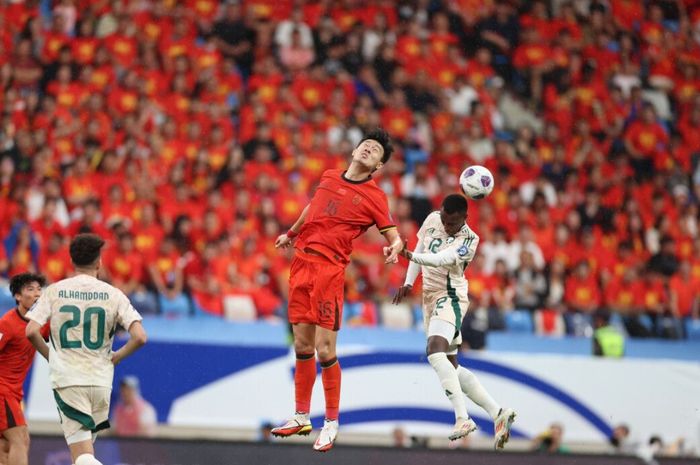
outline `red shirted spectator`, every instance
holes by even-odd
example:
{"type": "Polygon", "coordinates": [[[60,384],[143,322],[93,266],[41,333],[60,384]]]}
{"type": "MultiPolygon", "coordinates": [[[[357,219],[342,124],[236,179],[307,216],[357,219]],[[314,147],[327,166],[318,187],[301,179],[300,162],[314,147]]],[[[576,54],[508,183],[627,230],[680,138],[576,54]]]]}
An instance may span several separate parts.
{"type": "Polygon", "coordinates": [[[188,286],[191,290],[193,299],[200,308],[207,313],[218,315],[223,315],[223,308],[221,295],[221,291],[224,285],[221,277],[216,273],[212,273],[211,266],[219,254],[219,248],[217,243],[207,243],[199,258],[198,258],[185,270],[188,286]]]}
{"type": "Polygon", "coordinates": [[[58,281],[67,277],[72,268],[72,264],[66,243],[62,234],[55,232],[50,237],[46,246],[42,248],[39,262],[42,272],[50,284],[58,281]]]}
{"type": "Polygon", "coordinates": [[[632,122],[625,133],[625,145],[630,154],[635,158],[652,157],[656,151],[663,150],[668,142],[668,135],[661,125],[656,120],[656,113],[652,104],[646,104],[643,110],[641,119],[632,122]]]}
{"type": "Polygon", "coordinates": [[[182,293],[184,284],[183,261],[176,248],[176,244],[171,236],[166,236],[159,243],[156,250],[149,261],[147,267],[151,282],[155,287],[159,293],[170,299],[174,298],[182,293]]]}
{"type": "Polygon", "coordinates": [[[578,311],[587,313],[591,313],[599,308],[601,303],[601,298],[598,284],[592,274],[589,266],[586,261],[581,261],[576,266],[574,273],[566,280],[565,293],[565,300],[567,304],[572,311],[578,311]]]}
{"type": "Polygon", "coordinates": [[[670,304],[670,308],[672,315],[683,318],[692,316],[694,319],[700,317],[700,278],[696,278],[692,276],[692,269],[689,261],[682,262],[678,273],[669,279],[670,304]]]}
{"type": "Polygon", "coordinates": [[[136,30],[136,26],[129,17],[123,17],[119,22],[118,28],[116,32],[108,36],[104,40],[104,45],[106,49],[119,65],[125,68],[129,68],[133,64],[138,52],[138,44],[135,37],[136,30]]]}
{"type": "Polygon", "coordinates": [[[664,287],[663,281],[659,275],[650,272],[646,272],[643,277],[642,282],[643,284],[641,292],[637,294],[635,304],[649,314],[660,315],[667,309],[668,303],[668,296],[664,287]]]}
{"type": "Polygon", "coordinates": [[[626,315],[634,313],[638,300],[638,295],[643,291],[642,284],[637,278],[636,270],[633,268],[628,268],[622,277],[616,277],[609,283],[605,289],[605,305],[612,310],[626,315]]]}
{"type": "Polygon", "coordinates": [[[138,290],[144,284],[144,257],[134,248],[134,237],[131,232],[125,231],[119,234],[117,238],[117,244],[107,249],[103,254],[103,261],[105,270],[111,283],[128,295],[138,290]]]}
{"type": "Polygon", "coordinates": [[[86,65],[92,63],[95,57],[98,48],[100,44],[100,40],[94,37],[94,22],[89,20],[83,20],[80,25],[79,32],[79,36],[75,38],[71,41],[71,45],[72,55],[78,65],[86,65]]]}

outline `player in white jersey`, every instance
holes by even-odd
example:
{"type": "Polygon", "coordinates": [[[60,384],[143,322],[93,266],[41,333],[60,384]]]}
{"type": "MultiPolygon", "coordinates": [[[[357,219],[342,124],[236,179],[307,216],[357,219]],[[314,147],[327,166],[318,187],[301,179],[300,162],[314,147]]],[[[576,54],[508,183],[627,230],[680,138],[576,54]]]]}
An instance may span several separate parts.
{"type": "Polygon", "coordinates": [[[30,321],[26,329],[27,336],[40,353],[49,361],[50,377],[61,420],[61,425],[75,465],[102,465],[94,456],[93,442],[97,432],[109,427],[108,418],[111,392],[115,365],[146,343],[146,334],[141,323],[142,319],[122,291],[96,278],[101,264],[100,253],[105,241],[95,234],[79,234],[70,243],[70,254],[76,273],[74,277],[62,280],[46,288],[35,305],[26,315],[30,321]],[[130,340],[116,352],[112,351],[113,338],[119,324],[129,331],[130,340]],[[50,319],[50,345],[46,344],[40,334],[40,328],[50,319]]]}
{"type": "Polygon", "coordinates": [[[465,436],[477,429],[475,422],[469,418],[466,408],[465,394],[491,416],[495,424],[495,448],[500,450],[508,440],[511,426],[516,415],[512,409],[500,407],[484,388],[472,372],[458,364],[457,353],[462,340],[460,330],[463,318],[468,309],[468,283],[464,275],[466,268],[474,257],[480,237],[466,225],[467,201],[462,195],[454,194],[446,197],[442,203],[441,210],[431,213],[424,221],[418,233],[417,248],[412,252],[404,248],[402,255],[410,260],[405,283],[398,291],[393,302],[398,304],[410,291],[419,273],[423,275],[423,307],[424,325],[427,336],[427,350],[428,359],[438,376],[447,396],[453,405],[456,421],[454,430],[449,439],[455,440],[465,436]]]}

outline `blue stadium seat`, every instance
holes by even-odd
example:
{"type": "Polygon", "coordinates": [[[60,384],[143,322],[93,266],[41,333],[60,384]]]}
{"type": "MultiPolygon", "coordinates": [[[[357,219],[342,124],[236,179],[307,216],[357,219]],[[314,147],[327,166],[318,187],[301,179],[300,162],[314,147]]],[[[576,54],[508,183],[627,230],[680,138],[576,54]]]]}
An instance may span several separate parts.
{"type": "Polygon", "coordinates": [[[593,332],[591,315],[580,313],[565,313],[564,318],[567,334],[578,337],[592,337],[593,332]]]}
{"type": "Polygon", "coordinates": [[[700,320],[687,319],[685,322],[685,327],[686,335],[689,340],[700,340],[700,320]]]}
{"type": "Polygon", "coordinates": [[[170,316],[181,316],[186,317],[190,315],[190,303],[186,295],[182,293],[171,299],[170,299],[161,294],[158,295],[158,304],[162,314],[170,316]]]}
{"type": "Polygon", "coordinates": [[[148,292],[135,292],[130,295],[129,298],[131,302],[134,307],[140,314],[145,315],[153,315],[158,313],[158,302],[154,293],[148,292]]]}
{"type": "Polygon", "coordinates": [[[532,317],[529,311],[519,310],[515,310],[504,314],[506,327],[507,331],[526,333],[533,333],[533,324],[532,317]]]}

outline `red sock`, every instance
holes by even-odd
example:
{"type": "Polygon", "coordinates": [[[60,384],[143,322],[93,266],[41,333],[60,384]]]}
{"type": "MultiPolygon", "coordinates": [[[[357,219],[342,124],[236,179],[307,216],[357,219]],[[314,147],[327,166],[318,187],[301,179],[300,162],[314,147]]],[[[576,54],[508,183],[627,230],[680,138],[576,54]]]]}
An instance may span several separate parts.
{"type": "Polygon", "coordinates": [[[316,361],[313,353],[311,354],[296,354],[296,365],[294,377],[295,381],[295,390],[296,412],[310,413],[310,405],[313,387],[316,377],[316,361]]]}
{"type": "Polygon", "coordinates": [[[338,420],[341,382],[341,369],[337,357],[325,362],[321,362],[322,372],[322,380],[324,388],[326,407],[326,419],[334,420],[338,420]]]}

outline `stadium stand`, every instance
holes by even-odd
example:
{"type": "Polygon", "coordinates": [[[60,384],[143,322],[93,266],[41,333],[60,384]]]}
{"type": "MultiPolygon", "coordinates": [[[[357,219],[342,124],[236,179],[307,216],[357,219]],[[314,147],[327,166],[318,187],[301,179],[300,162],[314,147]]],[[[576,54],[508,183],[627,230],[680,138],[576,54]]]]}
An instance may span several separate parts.
{"type": "MultiPolygon", "coordinates": [[[[93,230],[110,240],[103,264],[107,279],[131,295],[141,311],[175,315],[211,315],[250,319],[250,301],[259,320],[283,318],[291,254],[274,250],[274,238],[295,221],[324,169],[341,166],[362,132],[379,124],[389,130],[401,150],[379,176],[403,235],[414,246],[417,225],[456,185],[459,172],[470,163],[484,164],[495,174],[496,188],[487,200],[470,202],[469,223],[481,235],[480,260],[469,269],[473,305],[505,315],[506,329],[533,332],[531,313],[542,309],[565,317],[567,334],[586,334],[587,315],[602,307],[617,313],[632,337],[696,338],[700,296],[700,244],[698,202],[700,195],[700,3],[696,0],[639,2],[619,1],[430,1],[361,1],[313,2],[282,0],[213,1],[42,1],[0,2],[0,238],[0,271],[4,277],[26,270],[40,270],[54,282],[71,271],[65,248],[71,234],[93,230]]],[[[402,281],[404,268],[383,266],[380,235],[376,233],[359,243],[348,271],[347,305],[353,326],[382,325],[383,305],[402,281]]],[[[414,326],[420,322],[391,321],[390,326],[414,326]]],[[[4,307],[12,306],[11,296],[1,295],[4,307]]]]}

